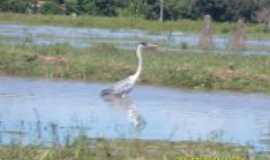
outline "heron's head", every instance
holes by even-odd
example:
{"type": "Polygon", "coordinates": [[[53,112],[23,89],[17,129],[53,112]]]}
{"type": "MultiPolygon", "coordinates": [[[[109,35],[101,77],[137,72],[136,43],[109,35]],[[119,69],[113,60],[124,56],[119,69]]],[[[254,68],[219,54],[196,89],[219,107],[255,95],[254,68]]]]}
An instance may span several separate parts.
{"type": "Polygon", "coordinates": [[[152,49],[157,48],[160,46],[158,44],[154,43],[141,42],[139,45],[140,46],[144,49],[152,49]]]}

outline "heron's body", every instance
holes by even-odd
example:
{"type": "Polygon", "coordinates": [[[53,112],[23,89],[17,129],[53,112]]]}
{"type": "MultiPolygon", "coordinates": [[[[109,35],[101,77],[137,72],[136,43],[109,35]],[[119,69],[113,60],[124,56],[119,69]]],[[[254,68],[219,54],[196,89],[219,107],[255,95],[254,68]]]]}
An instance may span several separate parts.
{"type": "Polygon", "coordinates": [[[102,96],[109,95],[113,94],[114,95],[124,96],[128,94],[130,92],[131,92],[136,82],[136,80],[133,76],[129,76],[129,77],[125,79],[118,82],[110,88],[106,89],[105,88],[102,92],[102,96]]]}
{"type": "Polygon", "coordinates": [[[111,95],[118,95],[122,97],[122,96],[126,96],[129,92],[131,92],[135,85],[142,71],[143,62],[142,53],[143,48],[149,47],[148,46],[152,47],[155,45],[151,45],[144,43],[140,43],[142,44],[139,44],[136,51],[136,55],[138,60],[138,64],[136,72],[132,75],[123,80],[122,80],[118,82],[110,88],[106,89],[103,90],[101,94],[102,96],[111,95]]]}

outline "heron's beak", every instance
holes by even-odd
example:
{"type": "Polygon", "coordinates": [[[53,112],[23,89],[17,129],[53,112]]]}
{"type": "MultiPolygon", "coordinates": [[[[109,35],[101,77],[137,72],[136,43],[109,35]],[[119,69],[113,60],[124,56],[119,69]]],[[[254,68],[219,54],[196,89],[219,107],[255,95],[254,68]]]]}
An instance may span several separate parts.
{"type": "Polygon", "coordinates": [[[155,43],[150,43],[152,44],[147,44],[147,48],[154,49],[159,47],[159,45],[155,43]]]}

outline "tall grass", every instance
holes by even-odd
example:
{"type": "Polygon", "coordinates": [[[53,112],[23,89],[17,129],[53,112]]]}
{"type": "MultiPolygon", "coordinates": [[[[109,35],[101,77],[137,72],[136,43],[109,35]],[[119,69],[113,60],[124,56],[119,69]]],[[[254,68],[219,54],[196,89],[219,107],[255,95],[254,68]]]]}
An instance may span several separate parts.
{"type": "MultiPolygon", "coordinates": [[[[144,69],[140,83],[197,89],[227,90],[254,91],[270,93],[270,61],[270,56],[248,56],[225,54],[209,54],[206,50],[204,54],[174,52],[157,51],[146,51],[144,54],[144,69]]],[[[136,67],[136,58],[133,51],[118,49],[111,45],[104,44],[91,48],[78,49],[65,45],[58,45],[46,47],[23,45],[8,46],[0,45],[0,74],[36,76],[50,78],[58,78],[103,81],[117,81],[133,73],[136,67]]]]}
{"type": "MultiPolygon", "coordinates": [[[[136,139],[132,140],[122,139],[117,139],[113,140],[100,138],[92,139],[85,136],[79,136],[72,144],[68,145],[53,147],[39,146],[27,145],[29,146],[15,145],[0,146],[0,158],[6,160],[13,160],[17,159],[28,160],[64,160],[68,159],[73,160],[81,160],[100,159],[104,160],[108,159],[113,160],[129,160],[133,159],[162,160],[191,159],[201,159],[206,158],[210,159],[247,160],[249,156],[249,152],[250,148],[242,146],[238,146],[231,144],[223,144],[209,141],[191,142],[187,141],[183,142],[175,142],[152,140],[144,140],[136,139]]],[[[257,155],[257,159],[263,155],[257,155]]]]}
{"type": "Polygon", "coordinates": [[[91,132],[90,128],[76,125],[68,127],[64,127],[52,122],[43,123],[41,133],[39,130],[40,121],[38,120],[31,124],[24,121],[19,122],[20,126],[15,129],[9,129],[3,126],[7,125],[2,124],[2,130],[0,132],[2,141],[0,143],[0,159],[7,160],[14,160],[18,159],[23,160],[64,160],[68,159],[72,160],[97,159],[127,160],[132,159],[139,159],[160,160],[169,159],[173,160],[180,159],[208,159],[213,160],[218,159],[239,160],[260,159],[259,157],[266,159],[269,154],[265,151],[258,153],[253,147],[246,145],[240,145],[233,143],[228,143],[222,142],[220,135],[217,133],[210,134],[208,138],[204,140],[180,141],[173,141],[169,135],[168,140],[148,140],[135,138],[137,136],[132,136],[133,138],[112,138],[98,137],[92,138],[91,132]],[[62,131],[68,128],[70,129],[67,134],[62,131]],[[44,136],[39,137],[39,133],[44,136]],[[30,140],[26,137],[31,137],[31,140],[30,140]],[[90,131],[86,133],[86,130],[90,131]],[[25,124],[30,124],[26,126],[25,124]]]}

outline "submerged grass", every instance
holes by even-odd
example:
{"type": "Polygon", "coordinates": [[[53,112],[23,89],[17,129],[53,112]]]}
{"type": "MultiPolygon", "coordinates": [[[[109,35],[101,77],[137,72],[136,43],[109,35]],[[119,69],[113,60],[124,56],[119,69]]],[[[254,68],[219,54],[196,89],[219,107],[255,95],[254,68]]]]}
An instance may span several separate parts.
{"type": "MultiPolygon", "coordinates": [[[[252,91],[270,93],[270,56],[248,56],[228,54],[211,54],[206,51],[202,54],[191,53],[171,52],[160,51],[146,51],[144,54],[144,70],[141,79],[141,83],[149,84],[196,89],[227,90],[252,91]]],[[[26,45],[0,45],[0,73],[9,75],[30,76],[36,76],[50,78],[75,79],[81,80],[104,81],[116,81],[124,78],[133,73],[136,68],[136,59],[133,51],[120,49],[108,44],[100,44],[91,48],[77,49],[64,44],[46,47],[26,45]]]]}
{"type": "Polygon", "coordinates": [[[195,159],[201,159],[214,160],[218,159],[227,160],[247,160],[252,159],[260,160],[264,159],[265,160],[269,159],[268,155],[258,154],[255,153],[251,154],[252,150],[250,147],[238,146],[231,144],[224,144],[210,141],[192,142],[187,141],[183,142],[176,142],[133,139],[134,140],[118,139],[104,139],[102,138],[92,139],[82,136],[75,140],[72,144],[63,146],[48,147],[31,145],[27,146],[17,145],[12,145],[0,146],[0,159],[9,160],[14,160],[19,158],[21,160],[87,160],[104,160],[108,159],[113,160],[177,160],[186,159],[190,160],[195,159]]]}
{"type": "MultiPolygon", "coordinates": [[[[0,13],[0,23],[16,23],[34,25],[58,25],[62,26],[85,27],[110,28],[115,29],[123,28],[130,29],[140,29],[149,31],[154,32],[159,32],[163,31],[170,32],[174,31],[193,32],[199,33],[203,26],[203,21],[201,20],[194,21],[194,20],[167,21],[163,23],[156,21],[144,20],[146,19],[131,17],[105,17],[83,16],[73,17],[69,16],[59,15],[30,15],[24,14],[4,13],[0,13]]],[[[261,38],[269,38],[270,34],[264,32],[264,26],[261,24],[248,24],[247,31],[251,37],[260,39],[261,38]]],[[[226,34],[231,33],[234,29],[236,25],[235,23],[230,23],[226,22],[224,23],[214,23],[213,27],[214,32],[220,34],[226,34]]]]}

